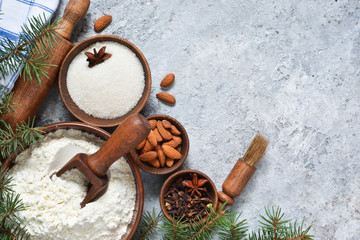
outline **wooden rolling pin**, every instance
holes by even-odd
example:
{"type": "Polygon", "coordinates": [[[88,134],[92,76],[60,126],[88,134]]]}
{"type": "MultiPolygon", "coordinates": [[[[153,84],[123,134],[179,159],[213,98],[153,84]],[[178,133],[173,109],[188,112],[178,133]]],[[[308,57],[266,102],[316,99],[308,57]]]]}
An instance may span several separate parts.
{"type": "Polygon", "coordinates": [[[51,56],[47,59],[53,60],[50,63],[57,66],[49,67],[47,70],[48,78],[41,76],[41,86],[35,81],[25,81],[20,76],[17,80],[13,89],[15,102],[20,105],[14,107],[16,112],[7,113],[0,116],[14,129],[17,123],[19,126],[23,121],[27,122],[29,118],[35,115],[44,101],[55,82],[57,78],[58,72],[63,60],[68,52],[73,48],[73,44],[69,42],[73,29],[78,22],[86,13],[90,4],[90,0],[70,0],[67,5],[60,23],[58,26],[59,28],[56,32],[61,39],[56,40],[60,45],[55,45],[51,52],[52,52],[51,56]]]}
{"type": "Polygon", "coordinates": [[[239,159],[224,182],[222,186],[223,191],[218,191],[218,199],[220,203],[218,206],[221,206],[221,203],[227,202],[228,205],[233,205],[235,197],[239,196],[254,173],[256,169],[255,166],[261,159],[264,155],[268,144],[268,140],[267,140],[258,133],[252,141],[245,154],[244,157],[239,159]]]}

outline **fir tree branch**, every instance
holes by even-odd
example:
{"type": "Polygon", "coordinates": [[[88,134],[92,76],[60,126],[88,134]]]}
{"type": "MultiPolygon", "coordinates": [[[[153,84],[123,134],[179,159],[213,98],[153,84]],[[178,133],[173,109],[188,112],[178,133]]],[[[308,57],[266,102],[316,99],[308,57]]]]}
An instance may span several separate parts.
{"type": "Polygon", "coordinates": [[[3,240],[26,240],[30,239],[30,236],[26,230],[25,227],[21,227],[18,223],[16,225],[8,224],[3,225],[5,226],[0,225],[0,239],[3,240]]]}
{"type": "MultiPolygon", "coordinates": [[[[247,235],[248,227],[245,220],[239,220],[241,214],[236,212],[228,213],[224,205],[217,211],[210,210],[207,221],[187,222],[180,219],[176,220],[173,218],[171,221],[164,217],[160,226],[164,233],[162,239],[165,240],[191,240],[189,239],[200,240],[213,239],[212,234],[218,234],[221,240],[235,240],[239,239],[258,240],[270,240],[274,239],[278,240],[312,240],[313,236],[308,234],[311,227],[309,227],[304,230],[303,221],[299,227],[296,221],[292,225],[289,220],[282,220],[284,214],[282,214],[280,208],[275,209],[265,208],[266,217],[260,215],[262,220],[260,221],[261,225],[257,231],[247,235]],[[278,237],[274,238],[275,232],[276,232],[278,237]]],[[[140,229],[147,229],[152,224],[155,217],[154,209],[153,214],[145,213],[146,217],[152,217],[145,222],[141,221],[137,232],[144,231],[140,229]]],[[[141,238],[133,238],[137,240],[141,238]]],[[[160,223],[157,221],[156,225],[160,223]]]]}
{"type": "Polygon", "coordinates": [[[254,232],[254,230],[250,235],[249,233],[248,240],[265,240],[272,239],[269,236],[268,232],[267,232],[263,229],[258,229],[258,232],[254,232]]]}
{"type": "MultiPolygon", "coordinates": [[[[35,78],[39,84],[41,76],[47,76],[46,68],[53,66],[47,58],[51,55],[50,49],[54,47],[59,38],[55,33],[59,21],[57,20],[52,23],[46,21],[45,15],[42,16],[34,17],[29,20],[28,24],[22,27],[22,32],[19,38],[15,41],[5,38],[0,43],[0,76],[4,77],[17,71],[24,66],[21,74],[24,80],[31,80],[35,78]]],[[[29,239],[30,237],[25,228],[18,217],[17,213],[25,209],[19,195],[12,191],[11,186],[12,177],[8,177],[6,170],[0,170],[0,240],[18,240],[29,239]]],[[[0,153],[3,158],[10,157],[11,154],[16,154],[31,144],[42,138],[41,132],[41,128],[34,128],[34,118],[26,123],[19,125],[14,129],[0,117],[0,153]]],[[[7,94],[3,87],[0,91],[0,115],[6,113],[15,111],[13,107],[18,104],[14,103],[13,93],[7,94]]]]}
{"type": "Polygon", "coordinates": [[[222,218],[227,216],[226,214],[226,210],[224,210],[225,206],[225,204],[223,204],[218,211],[217,211],[212,208],[211,208],[206,221],[204,222],[202,218],[201,218],[197,221],[192,221],[190,225],[190,228],[192,232],[190,237],[187,239],[191,240],[210,239],[211,239],[211,235],[210,235],[215,227],[216,227],[218,223],[222,218]]]}
{"type": "Polygon", "coordinates": [[[7,176],[7,170],[5,169],[1,169],[0,167],[0,200],[3,201],[4,199],[5,194],[12,191],[11,186],[12,186],[11,184],[12,178],[7,176]]]}
{"type": "Polygon", "coordinates": [[[11,188],[12,178],[8,176],[7,170],[0,170],[0,231],[1,229],[0,235],[0,239],[9,240],[17,240],[28,239],[29,236],[25,228],[20,226],[21,220],[17,217],[17,213],[24,210],[25,208],[20,198],[20,195],[15,193],[11,188]]]}
{"type": "Polygon", "coordinates": [[[282,220],[284,216],[284,215],[279,207],[275,210],[274,206],[270,209],[271,208],[266,208],[265,207],[266,217],[261,215],[259,216],[263,219],[260,221],[261,227],[268,232],[271,233],[271,239],[276,240],[280,237],[280,239],[282,234],[287,232],[287,229],[288,231],[286,224],[290,221],[288,220],[282,220]]]}
{"type": "Polygon", "coordinates": [[[18,150],[23,150],[27,147],[32,143],[35,143],[38,139],[42,139],[41,130],[43,128],[35,127],[34,126],[35,117],[31,120],[30,118],[28,122],[16,127],[15,132],[8,124],[1,120],[0,123],[2,125],[0,129],[0,153],[3,158],[7,158],[11,156],[11,154],[17,155],[18,150]]]}
{"type": "Polygon", "coordinates": [[[288,229],[288,230],[282,240],[311,240],[313,236],[312,235],[308,235],[309,230],[310,232],[311,227],[309,227],[304,230],[303,231],[303,227],[304,219],[299,227],[298,225],[297,227],[297,221],[295,221],[293,225],[290,223],[289,222],[288,229]]]}
{"type": "Polygon", "coordinates": [[[248,227],[245,220],[240,221],[239,219],[241,215],[241,213],[233,213],[228,217],[220,220],[221,222],[218,227],[219,231],[216,232],[221,240],[239,240],[244,239],[247,235],[246,233],[248,229],[248,227]]]}
{"type": "Polygon", "coordinates": [[[187,229],[186,220],[185,222],[182,218],[178,219],[173,218],[170,220],[166,219],[168,218],[163,218],[163,223],[161,226],[161,228],[164,232],[163,240],[178,240],[185,239],[185,237],[183,237],[187,235],[187,229]]]}
{"type": "Polygon", "coordinates": [[[0,229],[1,233],[0,236],[2,240],[17,240],[15,236],[11,233],[11,228],[6,227],[6,228],[0,225],[0,229]]]}
{"type": "Polygon", "coordinates": [[[13,99],[13,92],[12,92],[8,94],[5,93],[5,89],[1,89],[0,92],[0,96],[2,96],[0,102],[0,115],[5,114],[3,113],[15,112],[15,111],[14,107],[19,105],[13,101],[17,100],[15,99],[13,99]]]}
{"type": "Polygon", "coordinates": [[[20,195],[13,192],[7,192],[4,197],[5,202],[0,203],[0,222],[5,219],[9,222],[16,222],[20,221],[15,214],[17,212],[21,211],[25,209],[20,198],[20,195]]]}
{"type": "Polygon", "coordinates": [[[12,72],[17,72],[23,65],[24,67],[21,73],[25,80],[32,80],[34,77],[40,85],[40,76],[46,73],[45,69],[52,66],[46,58],[51,54],[50,49],[54,47],[55,44],[58,44],[57,40],[60,39],[55,33],[59,20],[57,20],[52,23],[50,21],[46,21],[45,15],[31,18],[28,23],[22,27],[22,32],[18,40],[14,41],[6,39],[0,42],[0,74],[4,77],[12,72]]]}
{"type": "Polygon", "coordinates": [[[142,240],[149,239],[155,234],[155,230],[157,229],[158,224],[163,218],[162,214],[159,213],[157,216],[155,213],[155,209],[153,209],[152,213],[147,212],[144,214],[143,215],[139,225],[139,227],[133,239],[136,240],[142,240]]]}

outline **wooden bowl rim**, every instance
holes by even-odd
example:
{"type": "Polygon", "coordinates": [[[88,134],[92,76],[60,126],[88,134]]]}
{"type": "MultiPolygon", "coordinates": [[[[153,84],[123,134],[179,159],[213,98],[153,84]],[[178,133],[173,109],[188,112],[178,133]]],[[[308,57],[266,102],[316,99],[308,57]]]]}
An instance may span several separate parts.
{"type": "Polygon", "coordinates": [[[138,159],[138,155],[136,152],[136,150],[132,150],[129,155],[131,155],[131,159],[143,170],[151,174],[158,175],[165,175],[174,172],[180,168],[185,161],[189,152],[190,144],[188,135],[185,129],[180,123],[179,121],[172,117],[164,114],[155,114],[157,115],[152,115],[145,118],[148,120],[157,119],[166,120],[170,121],[172,124],[176,126],[181,133],[182,143],[181,148],[182,146],[181,152],[182,156],[172,167],[156,168],[148,165],[142,162],[138,159]]]}
{"type": "MultiPolygon", "coordinates": [[[[120,240],[129,240],[133,237],[140,222],[143,210],[144,202],[144,190],[142,178],[138,166],[134,162],[129,160],[129,156],[125,155],[126,160],[130,166],[133,173],[136,185],[136,201],[132,219],[128,226],[126,231],[120,240]]],[[[46,134],[55,131],[59,129],[74,129],[82,131],[88,133],[92,134],[104,140],[106,140],[112,135],[103,129],[80,122],[61,122],[59,123],[55,123],[44,126],[42,130],[46,134]]],[[[7,160],[6,166],[10,167],[10,163],[7,163],[12,160],[5,159],[7,160]]]]}
{"type": "Polygon", "coordinates": [[[146,59],[142,52],[132,43],[129,41],[120,37],[113,35],[97,35],[92,37],[87,38],[77,44],[68,52],[63,61],[59,71],[59,89],[61,97],[66,107],[75,117],[84,122],[90,125],[101,127],[111,127],[119,125],[129,116],[133,114],[138,113],[143,109],[150,95],[152,81],[151,76],[150,68],[146,59]],[[143,92],[141,97],[136,104],[130,111],[123,115],[112,119],[106,119],[98,118],[88,114],[83,110],[78,107],[72,99],[68,91],[67,86],[67,74],[68,68],[74,57],[78,55],[82,50],[94,43],[105,41],[111,41],[119,43],[125,46],[135,53],[141,63],[143,67],[144,72],[145,84],[143,92]]]}
{"type": "Polygon", "coordinates": [[[216,187],[213,181],[204,173],[198,170],[190,169],[184,169],[186,170],[181,170],[176,172],[169,176],[165,182],[163,184],[160,191],[159,202],[160,200],[160,206],[163,213],[166,218],[171,221],[172,220],[171,216],[167,213],[165,206],[164,200],[164,196],[167,191],[172,183],[181,175],[192,173],[195,173],[204,178],[207,179],[211,187],[214,192],[213,199],[213,208],[217,210],[218,200],[218,195],[216,187]]]}

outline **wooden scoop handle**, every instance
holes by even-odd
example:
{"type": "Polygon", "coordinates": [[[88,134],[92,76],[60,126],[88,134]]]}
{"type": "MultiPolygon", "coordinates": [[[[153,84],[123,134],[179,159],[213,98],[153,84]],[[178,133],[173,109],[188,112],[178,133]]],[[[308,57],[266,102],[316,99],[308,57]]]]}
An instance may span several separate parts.
{"type": "Polygon", "coordinates": [[[235,165],[224,182],[222,186],[223,191],[219,191],[218,194],[218,198],[221,203],[227,202],[228,205],[232,205],[234,202],[234,198],[240,195],[240,194],[252,176],[256,170],[256,168],[247,164],[240,158],[235,165]]]}
{"type": "Polygon", "coordinates": [[[88,156],[87,164],[92,170],[96,175],[100,177],[105,175],[112,164],[121,157],[133,149],[138,145],[147,137],[150,132],[151,127],[148,121],[140,114],[135,114],[125,119],[123,123],[117,127],[117,128],[111,136],[107,141],[97,152],[93,154],[88,156]]]}
{"type": "Polygon", "coordinates": [[[73,30],[73,29],[79,20],[83,18],[87,11],[90,5],[90,0],[70,0],[65,9],[63,16],[59,25],[58,24],[59,29],[55,31],[60,34],[64,39],[70,40],[71,34],[73,30]]]}

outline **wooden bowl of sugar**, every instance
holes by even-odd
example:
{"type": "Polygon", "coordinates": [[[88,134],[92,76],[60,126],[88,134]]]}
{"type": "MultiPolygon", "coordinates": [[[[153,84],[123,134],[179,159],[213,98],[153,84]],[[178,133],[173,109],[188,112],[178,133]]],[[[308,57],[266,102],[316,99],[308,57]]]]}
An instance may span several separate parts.
{"type": "Polygon", "coordinates": [[[110,127],[118,125],[129,116],[133,114],[138,113],[142,110],[148,100],[151,88],[151,75],[149,66],[146,59],[139,49],[132,43],[122,38],[111,35],[100,35],[88,38],[77,44],[67,55],[64,60],[59,72],[59,87],[61,96],[66,107],[75,117],[82,121],[91,125],[102,127],[110,127]],[[94,57],[94,48],[98,55],[99,63],[95,65],[90,65],[88,54],[91,53],[94,57]],[[99,55],[99,50],[105,46],[105,53],[112,56],[103,61],[99,55]]]}

